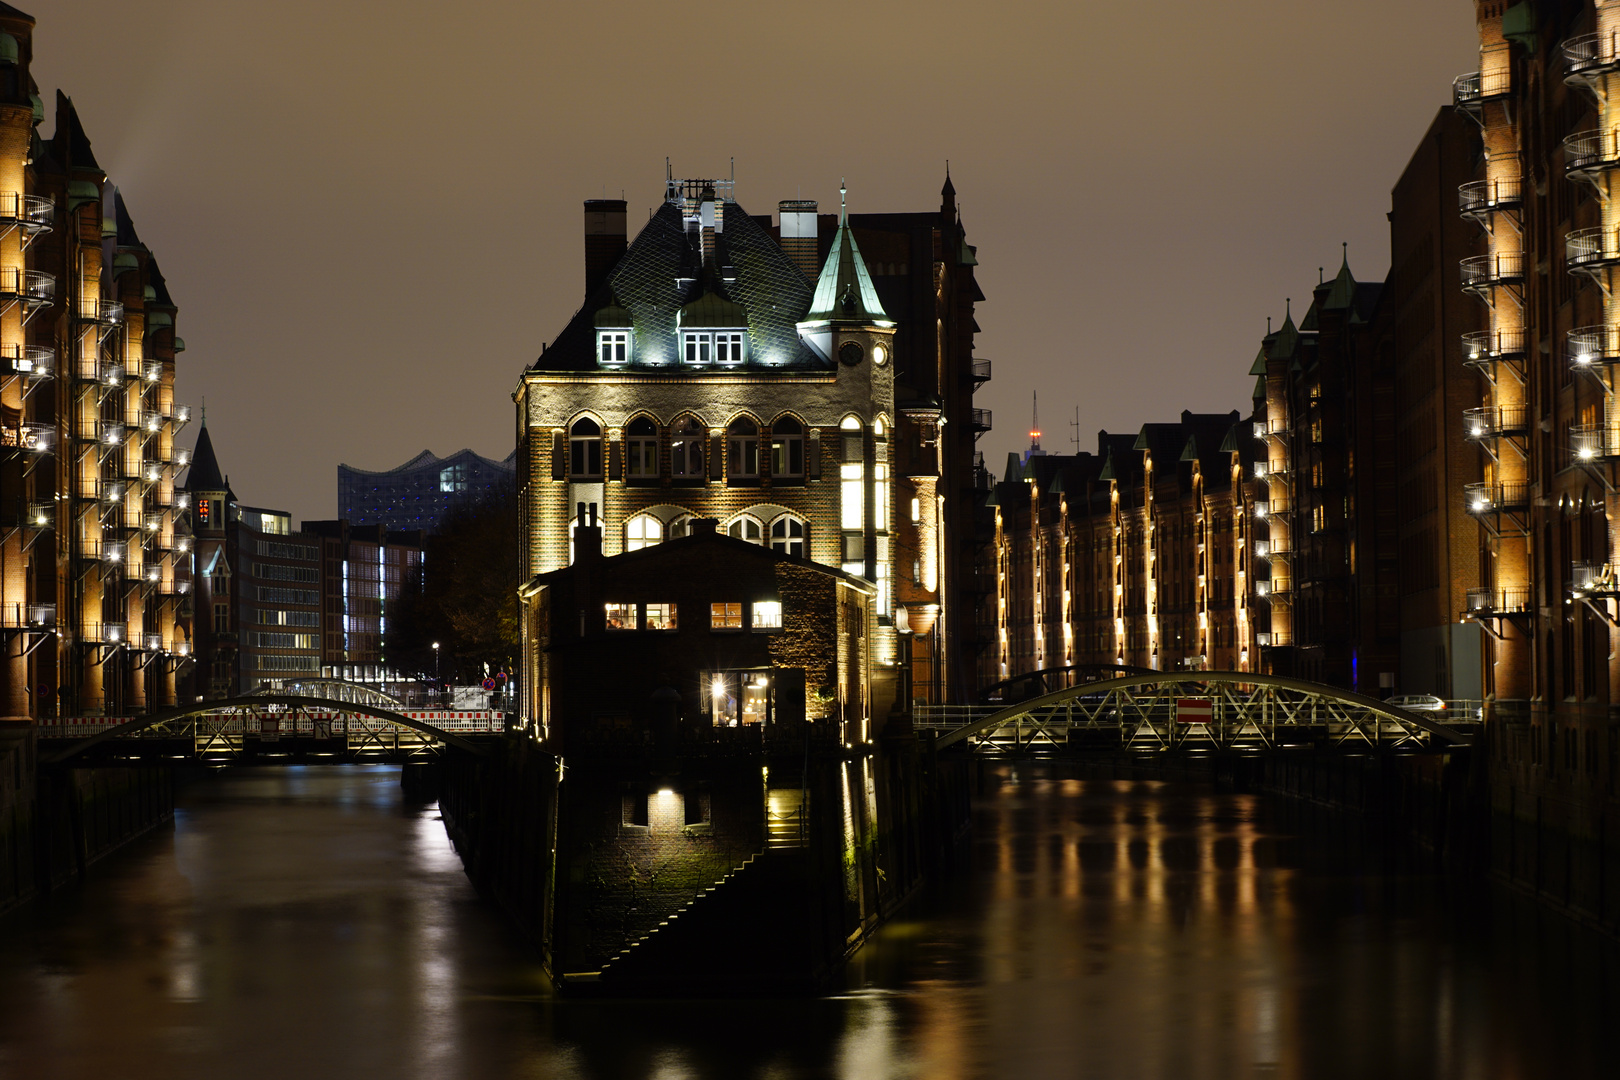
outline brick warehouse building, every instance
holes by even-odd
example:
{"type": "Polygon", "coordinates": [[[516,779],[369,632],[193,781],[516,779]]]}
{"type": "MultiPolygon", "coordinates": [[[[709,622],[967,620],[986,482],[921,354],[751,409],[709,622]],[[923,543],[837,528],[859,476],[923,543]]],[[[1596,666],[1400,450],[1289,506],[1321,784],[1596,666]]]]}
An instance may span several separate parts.
{"type": "Polygon", "coordinates": [[[915,658],[911,685],[922,700],[944,701],[971,681],[975,636],[973,610],[974,437],[988,427],[988,416],[971,408],[973,389],[988,377],[988,363],[972,359],[975,258],[963,238],[948,180],[939,213],[859,216],[842,213],[829,230],[812,202],[783,202],[778,224],[746,214],[723,181],[668,181],[664,202],[632,244],[627,243],[622,201],[586,203],[586,302],[525,375],[517,391],[523,578],[568,565],[573,528],[600,522],[610,556],[682,535],[693,518],[716,517],[728,535],[831,565],[873,581],[878,590],[872,639],[881,663],[897,663],[902,641],[915,658]]]}
{"type": "Polygon", "coordinates": [[[32,719],[57,715],[133,713],[176,704],[190,646],[189,556],[175,477],[186,461],[174,438],[189,416],[173,395],[176,354],[185,346],[175,334],[176,310],[154,256],[140,240],[124,201],[97,161],[71,101],[57,94],[54,133],[47,141],[35,130],[46,114],[31,74],[34,20],[0,3],[0,209],[0,560],[0,624],[6,651],[0,666],[0,716],[32,719]]]}

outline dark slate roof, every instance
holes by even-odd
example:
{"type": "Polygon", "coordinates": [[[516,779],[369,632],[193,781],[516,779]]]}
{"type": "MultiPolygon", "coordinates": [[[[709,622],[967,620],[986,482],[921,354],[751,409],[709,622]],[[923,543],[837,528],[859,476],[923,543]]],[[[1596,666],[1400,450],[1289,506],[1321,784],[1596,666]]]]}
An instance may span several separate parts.
{"type": "MultiPolygon", "coordinates": [[[[631,313],[636,336],[631,368],[639,368],[651,363],[677,370],[677,314],[683,306],[697,299],[706,285],[697,238],[685,230],[680,207],[667,201],[652,217],[609,274],[606,283],[595,291],[531,368],[538,371],[585,371],[598,369],[594,322],[598,310],[616,304],[631,313]]],[[[736,203],[728,201],[723,212],[724,230],[716,236],[715,264],[722,278],[712,286],[721,298],[742,305],[748,317],[750,366],[825,370],[832,367],[801,341],[796,326],[810,306],[813,284],[765,230],[736,203]]]]}
{"type": "Polygon", "coordinates": [[[27,20],[31,22],[35,21],[33,16],[22,11],[8,4],[0,3],[0,16],[8,17],[27,20]]]}
{"type": "Polygon", "coordinates": [[[56,96],[56,108],[57,126],[53,141],[64,145],[66,164],[73,168],[100,169],[71,99],[59,89],[56,96]]]}
{"type": "Polygon", "coordinates": [[[185,484],[185,491],[196,492],[226,491],[228,487],[219,467],[209,432],[205,423],[200,430],[185,484]]]}
{"type": "Polygon", "coordinates": [[[166,287],[166,280],[160,270],[155,257],[149,257],[147,264],[147,282],[153,288],[155,295],[153,300],[147,303],[173,307],[174,303],[166,287]]]}

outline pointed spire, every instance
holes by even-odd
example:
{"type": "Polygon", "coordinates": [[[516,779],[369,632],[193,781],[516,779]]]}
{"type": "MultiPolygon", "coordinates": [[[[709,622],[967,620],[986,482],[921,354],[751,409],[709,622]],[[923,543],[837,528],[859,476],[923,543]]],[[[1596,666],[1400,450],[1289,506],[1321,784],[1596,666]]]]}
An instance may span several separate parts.
{"type": "Polygon", "coordinates": [[[810,309],[802,322],[807,323],[844,321],[893,325],[882,305],[848,222],[847,189],[841,180],[841,207],[839,228],[818,279],[810,309]]]}
{"type": "Polygon", "coordinates": [[[1040,439],[1041,433],[1038,417],[1038,392],[1032,392],[1032,427],[1030,433],[1031,441],[1029,454],[1032,456],[1042,454],[1040,439]]]}
{"type": "Polygon", "coordinates": [[[228,484],[221,472],[209,432],[204,419],[194,450],[185,486],[186,491],[194,493],[216,493],[228,491],[228,484]]]}
{"type": "Polygon", "coordinates": [[[1341,268],[1322,306],[1324,311],[1345,310],[1351,308],[1354,302],[1357,283],[1352,274],[1348,265],[1347,241],[1343,246],[1344,254],[1341,268]]]}
{"type": "Polygon", "coordinates": [[[949,162],[947,158],[946,165],[946,175],[941,194],[941,216],[948,221],[958,220],[958,212],[956,204],[956,191],[950,175],[949,162]]]}

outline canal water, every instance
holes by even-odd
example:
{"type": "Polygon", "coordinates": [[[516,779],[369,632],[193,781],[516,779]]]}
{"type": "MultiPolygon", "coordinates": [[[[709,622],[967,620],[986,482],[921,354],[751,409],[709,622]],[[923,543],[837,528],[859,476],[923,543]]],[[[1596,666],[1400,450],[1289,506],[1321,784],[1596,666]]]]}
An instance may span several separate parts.
{"type": "Polygon", "coordinates": [[[175,824],[102,861],[84,884],[0,920],[0,1078],[54,1078],[658,1078],[1017,1078],[1416,1077],[1501,1079],[1620,1077],[1620,955],[1615,946],[1495,889],[1439,879],[1337,827],[1264,799],[1191,786],[1072,779],[1059,767],[1025,766],[993,773],[976,808],[972,872],[918,902],[856,957],[844,990],[819,999],[616,1003],[555,1000],[525,945],[467,884],[434,808],[405,801],[394,769],[342,767],[222,772],[184,789],[175,824]]]}

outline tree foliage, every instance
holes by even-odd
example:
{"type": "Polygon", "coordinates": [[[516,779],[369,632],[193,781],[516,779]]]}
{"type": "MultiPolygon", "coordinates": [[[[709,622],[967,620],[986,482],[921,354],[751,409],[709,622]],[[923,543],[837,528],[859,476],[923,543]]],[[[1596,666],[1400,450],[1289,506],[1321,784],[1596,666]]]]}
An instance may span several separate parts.
{"type": "Polygon", "coordinates": [[[435,673],[434,641],[439,643],[438,669],[444,682],[468,684],[483,678],[486,672],[516,671],[520,648],[517,589],[518,561],[515,492],[508,488],[459,505],[442,518],[438,530],[425,539],[422,567],[390,614],[385,644],[391,664],[402,672],[414,672],[429,680],[435,673]]]}

